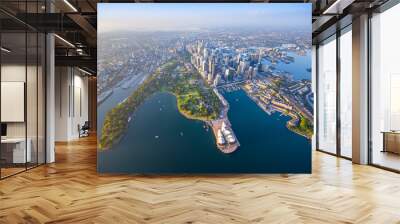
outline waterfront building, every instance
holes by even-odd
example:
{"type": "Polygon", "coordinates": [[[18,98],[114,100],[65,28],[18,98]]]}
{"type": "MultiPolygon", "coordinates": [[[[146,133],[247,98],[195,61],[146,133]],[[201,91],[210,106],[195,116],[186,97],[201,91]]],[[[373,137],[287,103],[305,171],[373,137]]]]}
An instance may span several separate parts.
{"type": "Polygon", "coordinates": [[[222,129],[222,131],[225,137],[226,136],[231,135],[231,131],[230,131],[227,129],[222,129]]]}
{"type": "Polygon", "coordinates": [[[221,126],[221,129],[218,131],[221,131],[221,133],[225,138],[228,142],[230,144],[232,144],[236,142],[236,140],[232,133],[231,129],[230,131],[229,129],[225,122],[223,122],[221,126]]]}
{"type": "Polygon", "coordinates": [[[227,135],[226,137],[229,144],[232,144],[236,142],[236,139],[231,135],[227,135]]]}
{"type": "Polygon", "coordinates": [[[292,106],[289,105],[282,102],[276,100],[272,100],[271,103],[275,106],[285,109],[290,110],[292,110],[292,106]]]}
{"type": "Polygon", "coordinates": [[[227,127],[225,122],[223,120],[222,126],[221,124],[221,129],[223,130],[227,129],[225,128],[227,127]]]}
{"type": "Polygon", "coordinates": [[[221,131],[221,129],[218,129],[217,134],[217,143],[220,145],[224,145],[226,142],[221,131]]]}

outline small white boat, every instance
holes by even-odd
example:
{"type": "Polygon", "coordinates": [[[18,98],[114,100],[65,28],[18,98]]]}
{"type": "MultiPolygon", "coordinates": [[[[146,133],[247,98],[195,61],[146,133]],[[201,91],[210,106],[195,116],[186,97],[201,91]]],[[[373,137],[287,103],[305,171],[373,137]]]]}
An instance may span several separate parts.
{"type": "Polygon", "coordinates": [[[157,139],[160,137],[157,135],[154,137],[157,139]]]}

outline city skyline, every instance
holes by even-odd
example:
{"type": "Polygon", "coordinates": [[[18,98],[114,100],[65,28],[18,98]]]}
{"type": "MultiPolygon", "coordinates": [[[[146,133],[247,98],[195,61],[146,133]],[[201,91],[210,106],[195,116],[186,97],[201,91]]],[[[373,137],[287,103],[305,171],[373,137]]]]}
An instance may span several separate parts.
{"type": "Polygon", "coordinates": [[[273,29],[294,29],[307,31],[311,30],[311,4],[304,3],[294,4],[249,3],[244,4],[240,3],[208,4],[184,3],[186,4],[174,4],[170,3],[166,4],[149,3],[129,4],[120,3],[116,4],[102,3],[98,5],[98,33],[117,31],[190,31],[228,27],[240,27],[244,26],[257,28],[261,27],[273,29]],[[279,17],[279,24],[275,19],[279,17]]]}

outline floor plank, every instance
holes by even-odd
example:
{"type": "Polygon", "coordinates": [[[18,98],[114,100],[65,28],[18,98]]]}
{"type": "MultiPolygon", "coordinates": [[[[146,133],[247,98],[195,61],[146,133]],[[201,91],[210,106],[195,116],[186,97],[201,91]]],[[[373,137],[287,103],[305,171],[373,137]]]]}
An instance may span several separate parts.
{"type": "Polygon", "coordinates": [[[56,147],[56,163],[40,167],[0,181],[0,223],[400,223],[400,175],[369,166],[354,165],[349,161],[318,152],[313,152],[313,175],[256,175],[190,176],[97,175],[96,170],[96,140],[94,136],[77,141],[68,143],[58,143],[56,147]]]}

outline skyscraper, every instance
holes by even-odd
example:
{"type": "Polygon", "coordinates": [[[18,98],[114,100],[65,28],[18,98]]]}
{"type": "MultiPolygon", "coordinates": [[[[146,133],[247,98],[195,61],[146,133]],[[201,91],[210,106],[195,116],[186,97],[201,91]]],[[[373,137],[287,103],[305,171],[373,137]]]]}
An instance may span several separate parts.
{"type": "Polygon", "coordinates": [[[221,75],[219,74],[217,74],[214,80],[214,84],[213,82],[214,86],[217,86],[219,83],[221,79],[221,75]]]}
{"type": "Polygon", "coordinates": [[[209,49],[205,48],[203,50],[203,56],[205,59],[208,58],[209,55],[208,50],[209,49]]]}
{"type": "Polygon", "coordinates": [[[263,58],[263,53],[262,49],[259,49],[259,55],[258,60],[258,64],[261,64],[262,56],[263,58]]]}

